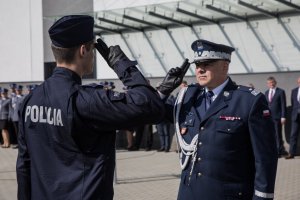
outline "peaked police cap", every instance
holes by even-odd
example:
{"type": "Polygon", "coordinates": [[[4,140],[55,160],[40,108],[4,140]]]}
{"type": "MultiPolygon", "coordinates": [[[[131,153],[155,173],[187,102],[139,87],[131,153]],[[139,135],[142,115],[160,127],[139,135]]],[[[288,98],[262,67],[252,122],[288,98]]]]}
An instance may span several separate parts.
{"type": "Polygon", "coordinates": [[[93,17],[86,15],[69,15],[61,18],[52,25],[48,31],[51,40],[53,45],[57,47],[67,48],[71,48],[90,41],[93,40],[94,36],[93,29],[94,25],[94,21],[93,17]]]}

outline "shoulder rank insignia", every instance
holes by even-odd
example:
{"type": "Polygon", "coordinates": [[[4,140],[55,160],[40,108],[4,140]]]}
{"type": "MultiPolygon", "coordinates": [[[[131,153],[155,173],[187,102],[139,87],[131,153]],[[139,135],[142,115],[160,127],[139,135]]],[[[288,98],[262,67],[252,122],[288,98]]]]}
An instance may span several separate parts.
{"type": "Polygon", "coordinates": [[[119,97],[120,95],[120,93],[118,92],[114,92],[113,95],[115,97],[119,97]]]}
{"type": "Polygon", "coordinates": [[[254,89],[251,91],[251,95],[252,94],[255,96],[257,96],[260,92],[254,89]]]}

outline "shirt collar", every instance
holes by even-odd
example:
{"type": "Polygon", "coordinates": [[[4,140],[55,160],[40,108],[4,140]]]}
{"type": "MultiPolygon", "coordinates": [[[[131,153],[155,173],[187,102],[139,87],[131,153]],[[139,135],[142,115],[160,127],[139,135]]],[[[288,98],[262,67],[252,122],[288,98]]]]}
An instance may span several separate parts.
{"type": "MultiPolygon", "coordinates": [[[[222,84],[212,90],[213,94],[214,92],[213,100],[216,99],[216,98],[222,91],[227,84],[229,80],[229,78],[227,78],[222,84]]],[[[205,88],[205,92],[208,92],[208,88],[206,86],[205,88]]]]}

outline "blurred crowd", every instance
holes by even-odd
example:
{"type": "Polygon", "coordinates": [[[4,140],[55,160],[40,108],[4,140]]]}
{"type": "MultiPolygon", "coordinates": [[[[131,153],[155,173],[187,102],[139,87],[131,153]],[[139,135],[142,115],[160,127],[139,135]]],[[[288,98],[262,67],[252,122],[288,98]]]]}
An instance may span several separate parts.
{"type": "Polygon", "coordinates": [[[17,143],[18,123],[19,119],[18,114],[19,107],[23,100],[25,96],[33,90],[34,90],[37,85],[35,84],[30,85],[26,85],[26,91],[23,85],[18,85],[15,83],[11,83],[8,88],[3,87],[3,88],[0,87],[1,96],[0,101],[0,125],[1,135],[0,140],[2,149],[3,148],[7,148],[11,147],[13,148],[17,148],[17,143]]]}

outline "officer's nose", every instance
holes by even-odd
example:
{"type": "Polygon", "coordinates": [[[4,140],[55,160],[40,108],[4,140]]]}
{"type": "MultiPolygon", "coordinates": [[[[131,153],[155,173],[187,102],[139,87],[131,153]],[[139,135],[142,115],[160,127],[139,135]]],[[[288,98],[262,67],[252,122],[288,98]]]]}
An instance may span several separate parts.
{"type": "Polygon", "coordinates": [[[200,73],[203,74],[207,71],[204,69],[200,69],[200,73]]]}
{"type": "Polygon", "coordinates": [[[206,72],[205,68],[203,68],[197,67],[197,69],[198,73],[203,74],[206,72]]]}

